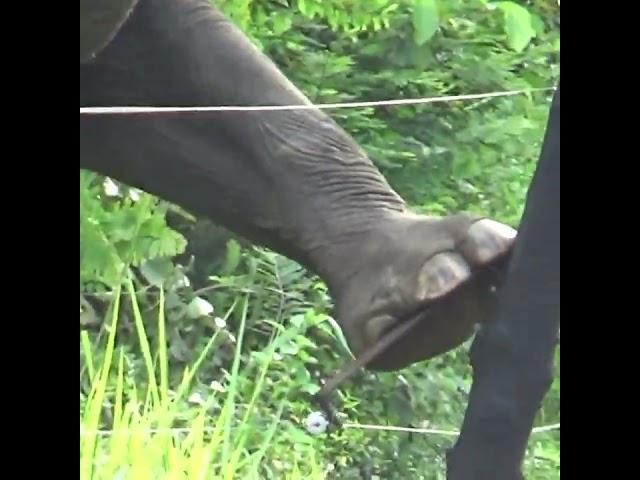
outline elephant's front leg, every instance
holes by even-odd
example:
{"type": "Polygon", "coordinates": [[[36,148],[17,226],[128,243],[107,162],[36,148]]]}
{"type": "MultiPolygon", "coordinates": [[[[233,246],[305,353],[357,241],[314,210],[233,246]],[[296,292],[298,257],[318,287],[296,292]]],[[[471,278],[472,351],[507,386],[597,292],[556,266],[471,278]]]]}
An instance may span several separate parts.
{"type": "MultiPolygon", "coordinates": [[[[353,138],[323,111],[316,109],[275,111],[219,112],[204,118],[81,118],[81,157],[83,165],[136,186],[208,218],[253,241],[295,259],[318,274],[326,281],[336,304],[336,318],[357,358],[365,354],[364,366],[376,370],[396,370],[455,348],[473,334],[474,326],[490,317],[494,307],[493,286],[498,283],[515,231],[490,220],[475,220],[462,214],[439,219],[412,214],[353,138]],[[388,337],[388,332],[405,330],[415,316],[421,317],[404,336],[388,337]]],[[[113,42],[92,65],[81,66],[81,102],[87,105],[265,105],[309,105],[309,101],[244,35],[205,0],[142,0],[113,42]]]]}

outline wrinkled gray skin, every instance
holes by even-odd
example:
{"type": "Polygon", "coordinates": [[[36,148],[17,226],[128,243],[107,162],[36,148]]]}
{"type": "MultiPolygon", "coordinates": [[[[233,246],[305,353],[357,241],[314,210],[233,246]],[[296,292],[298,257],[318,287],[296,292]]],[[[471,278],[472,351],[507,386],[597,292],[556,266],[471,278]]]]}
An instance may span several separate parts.
{"type": "MultiPolygon", "coordinates": [[[[80,116],[81,166],[140,188],[208,218],[261,245],[265,245],[305,265],[326,281],[336,305],[336,316],[356,357],[394,326],[420,311],[424,317],[419,327],[368,365],[373,370],[395,370],[454,348],[471,336],[475,325],[491,318],[495,302],[491,287],[500,281],[515,232],[510,228],[487,219],[477,220],[461,215],[438,219],[412,214],[355,141],[324,112],[316,109],[299,111],[211,113],[207,118],[182,116],[80,116]]],[[[163,0],[115,1],[81,0],[80,106],[121,106],[266,105],[309,104],[308,99],[226,18],[206,0],[163,0]]]]}

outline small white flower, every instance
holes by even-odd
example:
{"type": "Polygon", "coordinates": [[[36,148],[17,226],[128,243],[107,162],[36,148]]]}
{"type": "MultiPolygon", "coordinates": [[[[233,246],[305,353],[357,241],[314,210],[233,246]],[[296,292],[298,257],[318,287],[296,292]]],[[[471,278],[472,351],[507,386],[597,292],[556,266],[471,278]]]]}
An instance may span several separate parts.
{"type": "Polygon", "coordinates": [[[203,405],[205,402],[200,393],[196,392],[189,396],[188,401],[190,403],[199,405],[203,405]]]}
{"type": "Polygon", "coordinates": [[[181,288],[186,288],[190,286],[190,281],[188,277],[183,274],[177,279],[176,283],[176,287],[181,288]]]}
{"type": "Polygon", "coordinates": [[[225,389],[223,385],[219,382],[214,380],[210,384],[210,388],[215,391],[223,393],[225,392],[225,389]]]}
{"type": "Polygon", "coordinates": [[[305,423],[306,430],[313,435],[317,435],[325,432],[329,424],[329,423],[325,416],[322,412],[318,411],[314,411],[306,418],[305,423]]]}
{"type": "Polygon", "coordinates": [[[129,191],[129,196],[132,201],[135,202],[139,201],[140,197],[140,190],[133,188],[132,187],[129,191]]]}
{"type": "Polygon", "coordinates": [[[213,313],[214,309],[212,305],[206,300],[200,297],[195,297],[189,304],[187,308],[187,313],[190,318],[194,319],[209,315],[209,314],[213,313]]]}
{"type": "Polygon", "coordinates": [[[105,194],[110,197],[114,197],[119,196],[120,193],[118,185],[111,179],[108,177],[106,177],[103,183],[103,186],[105,194]]]}

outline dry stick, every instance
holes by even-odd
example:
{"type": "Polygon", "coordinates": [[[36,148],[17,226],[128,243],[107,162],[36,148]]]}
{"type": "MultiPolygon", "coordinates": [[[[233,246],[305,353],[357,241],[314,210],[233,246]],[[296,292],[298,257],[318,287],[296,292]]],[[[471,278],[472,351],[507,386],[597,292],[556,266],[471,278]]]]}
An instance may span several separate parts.
{"type": "Polygon", "coordinates": [[[314,396],[314,400],[318,403],[326,415],[329,422],[337,426],[341,426],[341,422],[337,417],[335,410],[331,405],[330,401],[330,397],[333,392],[341,383],[350,378],[361,368],[365,366],[382,353],[394,343],[405,335],[418,324],[426,311],[422,311],[408,320],[400,323],[376,342],[376,343],[365,350],[361,355],[350,362],[324,384],[319,392],[314,396]]]}

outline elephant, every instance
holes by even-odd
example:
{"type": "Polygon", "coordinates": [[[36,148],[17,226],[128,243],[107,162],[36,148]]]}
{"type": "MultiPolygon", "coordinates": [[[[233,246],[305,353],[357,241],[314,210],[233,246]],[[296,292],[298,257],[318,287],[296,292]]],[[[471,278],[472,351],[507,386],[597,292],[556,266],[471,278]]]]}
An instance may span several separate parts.
{"type": "Polygon", "coordinates": [[[80,35],[80,107],[136,106],[299,105],[306,108],[273,111],[211,112],[204,115],[80,115],[80,166],[145,191],[225,227],[257,245],[265,246],[298,262],[325,282],[334,304],[334,314],[356,359],[378,345],[385,345],[367,356],[366,368],[377,372],[398,370],[457,348],[492,318],[517,232],[514,228],[487,217],[459,213],[438,217],[413,213],[353,138],[322,109],[314,108],[308,98],[222,13],[207,0],[81,0],[80,35]],[[411,327],[391,341],[384,340],[404,325],[411,327]]]}

